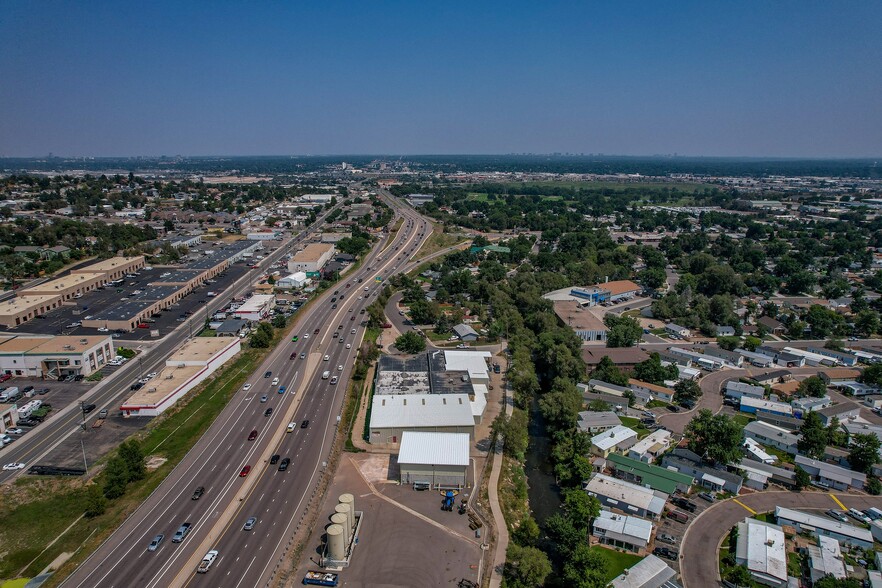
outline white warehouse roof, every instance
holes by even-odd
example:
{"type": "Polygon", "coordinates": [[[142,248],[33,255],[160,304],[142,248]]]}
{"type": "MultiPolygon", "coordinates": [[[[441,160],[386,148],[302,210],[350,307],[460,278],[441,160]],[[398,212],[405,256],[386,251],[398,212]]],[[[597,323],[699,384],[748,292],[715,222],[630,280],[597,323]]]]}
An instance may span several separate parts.
{"type": "Polygon", "coordinates": [[[384,395],[375,395],[372,402],[370,428],[436,427],[475,426],[468,394],[409,394],[400,396],[384,395]]]}
{"type": "Polygon", "coordinates": [[[600,449],[606,451],[629,439],[637,437],[637,433],[633,430],[623,425],[617,425],[617,426],[598,434],[591,438],[591,443],[600,449]]]}
{"type": "Polygon", "coordinates": [[[469,466],[469,435],[465,433],[452,433],[403,431],[398,460],[399,464],[442,465],[469,466]]]}
{"type": "Polygon", "coordinates": [[[815,515],[800,511],[777,506],[775,513],[776,518],[795,522],[801,525],[805,525],[854,539],[873,543],[873,536],[869,530],[846,523],[840,522],[827,517],[815,515]]]}
{"type": "Polygon", "coordinates": [[[267,304],[271,304],[275,300],[275,295],[254,295],[243,303],[239,308],[234,311],[237,314],[242,314],[252,312],[257,312],[263,309],[267,304]]]}
{"type": "Polygon", "coordinates": [[[478,351],[448,350],[444,350],[445,366],[447,371],[464,371],[468,373],[471,378],[477,378],[486,379],[490,377],[486,360],[492,356],[490,352],[478,351]]]}
{"type": "Polygon", "coordinates": [[[651,537],[653,525],[650,521],[637,517],[612,513],[611,511],[601,510],[599,515],[594,521],[594,527],[606,530],[607,532],[611,532],[621,537],[628,537],[638,539],[648,543],[651,537]]]}

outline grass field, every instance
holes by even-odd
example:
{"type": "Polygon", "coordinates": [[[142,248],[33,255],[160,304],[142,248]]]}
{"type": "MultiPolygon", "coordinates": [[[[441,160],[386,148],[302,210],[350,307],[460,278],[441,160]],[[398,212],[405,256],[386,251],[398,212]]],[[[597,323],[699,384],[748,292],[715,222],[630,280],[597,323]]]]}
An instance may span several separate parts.
{"type": "Polygon", "coordinates": [[[462,235],[446,233],[434,232],[427,240],[414,257],[415,260],[420,260],[441,250],[458,244],[468,242],[470,239],[462,235]]]}
{"type": "MultiPolygon", "coordinates": [[[[124,496],[108,504],[107,512],[97,518],[77,520],[86,509],[86,493],[82,480],[36,478],[24,476],[17,479],[12,492],[4,497],[0,510],[0,540],[5,552],[0,561],[0,578],[34,577],[63,552],[77,553],[61,570],[71,570],[80,563],[129,516],[162,481],[202,435],[274,345],[265,350],[246,349],[235,361],[224,368],[190,394],[187,403],[182,402],[151,422],[145,430],[137,434],[145,455],[165,457],[167,461],[140,481],[129,485],[124,496]],[[42,552],[56,538],[54,545],[42,552]]],[[[66,574],[62,572],[49,580],[44,586],[57,585],[66,574]]],[[[277,342],[283,335],[283,331],[276,331],[277,342]]]]}
{"type": "Polygon", "coordinates": [[[624,426],[628,427],[637,432],[638,438],[642,438],[649,434],[650,432],[641,422],[639,419],[631,417],[620,417],[621,422],[624,426]]]}
{"type": "Polygon", "coordinates": [[[644,558],[641,556],[617,551],[599,546],[594,546],[593,549],[603,553],[608,562],[608,567],[605,581],[610,582],[619,575],[626,569],[630,568],[644,558]]]}

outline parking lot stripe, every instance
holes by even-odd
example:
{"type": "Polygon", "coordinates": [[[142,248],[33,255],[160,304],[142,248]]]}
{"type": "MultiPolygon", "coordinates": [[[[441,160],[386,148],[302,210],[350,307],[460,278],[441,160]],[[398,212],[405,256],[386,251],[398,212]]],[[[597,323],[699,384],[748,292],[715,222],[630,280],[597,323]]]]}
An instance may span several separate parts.
{"type": "Polygon", "coordinates": [[[829,495],[837,504],[840,508],[844,511],[848,510],[846,506],[832,493],[829,493],[829,495]]]}
{"type": "Polygon", "coordinates": [[[753,515],[757,515],[757,512],[740,501],[736,499],[732,499],[734,500],[732,501],[741,506],[753,515]]]}

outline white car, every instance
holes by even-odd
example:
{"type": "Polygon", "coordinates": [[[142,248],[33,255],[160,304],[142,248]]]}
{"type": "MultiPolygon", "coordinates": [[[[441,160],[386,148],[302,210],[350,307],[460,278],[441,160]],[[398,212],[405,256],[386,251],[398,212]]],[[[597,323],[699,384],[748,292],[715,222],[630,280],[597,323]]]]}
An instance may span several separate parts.
{"type": "Polygon", "coordinates": [[[156,372],[151,372],[146,375],[146,378],[151,379],[157,376],[159,374],[156,372]]]}
{"type": "Polygon", "coordinates": [[[105,327],[101,327],[97,329],[97,331],[102,333],[109,332],[109,329],[105,327]]]}
{"type": "Polygon", "coordinates": [[[339,364],[337,368],[339,372],[343,370],[343,366],[341,363],[340,366],[339,364]]]}
{"type": "Polygon", "coordinates": [[[250,383],[246,383],[243,387],[243,391],[246,391],[250,389],[251,388],[251,384],[250,383]]]}
{"type": "Polygon", "coordinates": [[[24,463],[16,462],[4,464],[3,469],[5,471],[12,471],[22,469],[26,467],[24,463]]]}
{"type": "Polygon", "coordinates": [[[308,339],[309,338],[309,334],[307,333],[308,334],[304,334],[302,338],[304,339],[308,339]]]}
{"type": "Polygon", "coordinates": [[[329,361],[329,355],[325,355],[323,360],[325,361],[329,361]]]}
{"type": "Polygon", "coordinates": [[[350,349],[351,348],[351,344],[349,343],[347,343],[345,347],[346,349],[350,349]]]}
{"type": "Polygon", "coordinates": [[[19,428],[10,428],[12,429],[7,429],[7,432],[13,434],[19,435],[23,434],[23,430],[19,428]]]}

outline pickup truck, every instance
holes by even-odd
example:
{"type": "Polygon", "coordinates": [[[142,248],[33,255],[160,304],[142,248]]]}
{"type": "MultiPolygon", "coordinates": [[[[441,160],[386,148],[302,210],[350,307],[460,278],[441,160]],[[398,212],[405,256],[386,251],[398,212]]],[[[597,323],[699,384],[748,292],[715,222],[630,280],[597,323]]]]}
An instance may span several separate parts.
{"type": "Polygon", "coordinates": [[[338,584],[338,576],[336,573],[309,571],[307,571],[302,582],[305,585],[314,585],[336,587],[338,584]]]}
{"type": "Polygon", "coordinates": [[[209,569],[218,556],[219,554],[217,550],[209,550],[206,554],[202,560],[199,564],[197,568],[197,573],[207,573],[209,569]]]}

